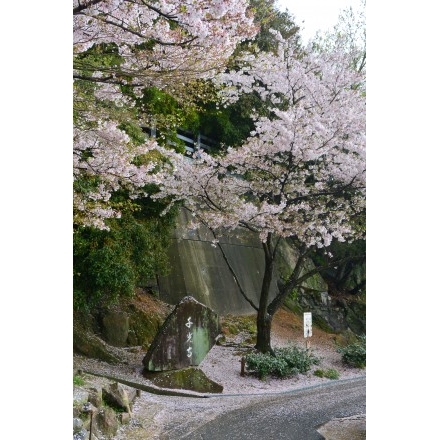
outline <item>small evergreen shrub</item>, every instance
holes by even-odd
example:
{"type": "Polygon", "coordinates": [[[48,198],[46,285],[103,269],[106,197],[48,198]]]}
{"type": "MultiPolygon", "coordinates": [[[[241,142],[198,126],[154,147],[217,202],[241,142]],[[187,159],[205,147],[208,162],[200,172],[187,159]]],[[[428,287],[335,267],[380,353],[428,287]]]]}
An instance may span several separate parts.
{"type": "Polygon", "coordinates": [[[359,337],[357,341],[347,345],[343,347],[338,348],[337,351],[342,354],[342,361],[347,364],[354,367],[359,368],[366,368],[366,336],[361,336],[363,337],[359,337]]]}
{"type": "Polygon", "coordinates": [[[314,374],[315,376],[323,378],[324,377],[326,378],[336,380],[334,379],[339,379],[339,372],[336,370],[331,368],[326,370],[318,369],[314,372],[314,374]]]}
{"type": "Polygon", "coordinates": [[[267,353],[251,353],[245,356],[245,360],[247,369],[251,374],[255,374],[258,378],[262,380],[269,376],[272,376],[281,378],[295,375],[301,373],[303,374],[310,370],[311,366],[320,362],[317,358],[308,354],[306,350],[293,346],[292,347],[280,348],[274,349],[275,357],[267,353]]]}
{"type": "Polygon", "coordinates": [[[304,349],[294,346],[288,347],[275,349],[275,353],[277,357],[280,357],[286,361],[289,367],[297,369],[299,373],[303,374],[310,370],[312,365],[316,365],[319,363],[319,359],[309,354],[306,349],[304,349]]]}

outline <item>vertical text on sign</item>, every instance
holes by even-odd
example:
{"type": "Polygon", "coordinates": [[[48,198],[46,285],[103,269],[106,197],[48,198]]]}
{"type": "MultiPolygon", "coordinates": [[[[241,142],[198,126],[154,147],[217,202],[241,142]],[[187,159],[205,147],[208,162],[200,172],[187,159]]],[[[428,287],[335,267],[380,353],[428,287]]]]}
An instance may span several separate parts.
{"type": "Polygon", "coordinates": [[[187,339],[186,341],[189,346],[188,345],[187,352],[187,357],[190,358],[192,357],[192,336],[191,327],[193,324],[192,320],[191,322],[191,317],[189,317],[185,325],[189,330],[187,334],[187,339]]]}

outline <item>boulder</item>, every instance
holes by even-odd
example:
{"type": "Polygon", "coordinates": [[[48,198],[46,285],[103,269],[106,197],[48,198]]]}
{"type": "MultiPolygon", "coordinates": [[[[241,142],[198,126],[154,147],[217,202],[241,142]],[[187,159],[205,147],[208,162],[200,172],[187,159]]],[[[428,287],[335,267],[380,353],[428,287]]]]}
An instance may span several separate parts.
{"type": "Polygon", "coordinates": [[[85,440],[89,438],[89,432],[83,428],[77,432],[74,432],[73,435],[73,440],[85,440]]]}
{"type": "Polygon", "coordinates": [[[91,388],[90,390],[89,388],[88,402],[89,402],[96,407],[100,407],[102,404],[102,391],[95,388],[91,388]]]}
{"type": "Polygon", "coordinates": [[[197,368],[190,367],[185,369],[164,372],[146,373],[145,375],[152,383],[161,388],[180,389],[190,390],[201,393],[223,393],[223,386],[213,381],[206,376],[203,371],[197,368]]]}
{"type": "Polygon", "coordinates": [[[126,345],[129,332],[129,317],[127,313],[119,311],[109,311],[103,318],[103,332],[104,338],[108,344],[118,347],[122,347],[126,345]]]}
{"type": "Polygon", "coordinates": [[[134,399],[136,395],[136,390],[132,388],[126,387],[117,382],[115,382],[102,389],[102,395],[103,401],[112,406],[122,409],[126,411],[131,415],[131,409],[130,405],[134,399]]]}
{"type": "Polygon", "coordinates": [[[74,419],[73,417],[73,432],[74,434],[80,432],[83,428],[83,421],[79,418],[75,417],[74,419]]]}
{"type": "Polygon", "coordinates": [[[216,337],[220,334],[219,318],[217,314],[190,296],[187,296],[180,301],[166,319],[153,340],[143,360],[146,371],[160,371],[180,369],[199,365],[209,351],[215,343],[216,337]]]}
{"type": "Polygon", "coordinates": [[[73,404],[75,405],[79,405],[87,403],[89,395],[90,394],[86,391],[78,388],[74,388],[73,393],[73,404]]]}
{"type": "Polygon", "coordinates": [[[73,346],[74,352],[81,354],[87,357],[98,359],[109,363],[114,364],[121,362],[121,360],[118,356],[111,352],[108,345],[88,329],[84,328],[77,324],[74,324],[73,329],[73,346]]]}
{"type": "Polygon", "coordinates": [[[112,408],[107,407],[103,407],[100,411],[98,415],[97,421],[100,431],[104,434],[108,436],[112,436],[116,435],[119,426],[117,418],[116,413],[112,408]]]}
{"type": "Polygon", "coordinates": [[[124,425],[129,423],[130,419],[131,418],[129,413],[125,412],[120,414],[121,424],[123,424],[124,425]]]}

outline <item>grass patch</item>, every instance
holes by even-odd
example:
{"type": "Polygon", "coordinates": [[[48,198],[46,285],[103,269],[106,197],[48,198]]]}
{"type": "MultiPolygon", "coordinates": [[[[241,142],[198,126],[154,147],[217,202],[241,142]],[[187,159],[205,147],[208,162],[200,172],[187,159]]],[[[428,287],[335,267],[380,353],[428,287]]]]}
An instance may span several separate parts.
{"type": "Polygon", "coordinates": [[[331,368],[326,370],[318,369],[314,372],[314,375],[318,377],[331,379],[334,380],[339,379],[340,376],[338,371],[334,369],[331,368]]]}
{"type": "Polygon", "coordinates": [[[81,386],[85,385],[85,381],[83,377],[80,375],[77,374],[73,376],[73,384],[76,386],[81,386]]]}

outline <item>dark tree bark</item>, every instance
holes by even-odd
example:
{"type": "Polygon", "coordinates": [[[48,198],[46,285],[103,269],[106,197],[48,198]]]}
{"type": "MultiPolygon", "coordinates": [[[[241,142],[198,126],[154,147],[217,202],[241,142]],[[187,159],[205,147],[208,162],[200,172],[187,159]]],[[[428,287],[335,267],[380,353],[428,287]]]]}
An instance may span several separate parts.
{"type": "Polygon", "coordinates": [[[262,353],[266,353],[268,352],[274,355],[271,345],[271,326],[273,315],[267,314],[271,282],[273,277],[274,263],[274,256],[272,246],[272,238],[270,234],[266,243],[263,243],[264,254],[265,258],[265,268],[261,291],[257,316],[257,340],[255,348],[262,353]]]}
{"type": "Polygon", "coordinates": [[[275,354],[271,346],[271,326],[273,317],[260,308],[257,315],[257,341],[255,347],[259,352],[264,353],[269,353],[273,355],[275,354]]]}

